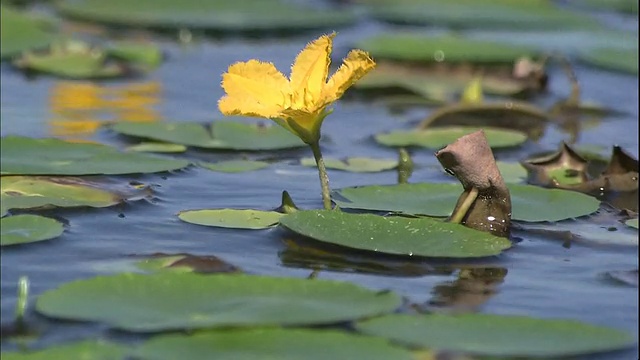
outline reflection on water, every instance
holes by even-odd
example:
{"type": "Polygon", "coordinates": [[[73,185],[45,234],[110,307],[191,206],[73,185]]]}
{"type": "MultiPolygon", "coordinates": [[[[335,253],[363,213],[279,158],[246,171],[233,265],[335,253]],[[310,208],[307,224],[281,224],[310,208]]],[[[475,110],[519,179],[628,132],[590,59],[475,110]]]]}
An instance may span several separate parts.
{"type": "Polygon", "coordinates": [[[429,301],[429,305],[439,307],[446,307],[455,312],[461,312],[478,311],[481,306],[488,300],[497,293],[498,286],[502,284],[508,272],[506,268],[498,267],[488,267],[484,268],[462,268],[458,273],[458,279],[437,285],[433,289],[433,298],[429,301]]]}
{"type": "Polygon", "coordinates": [[[160,115],[154,107],[159,103],[163,85],[156,81],[140,82],[117,86],[108,86],[85,82],[58,81],[51,89],[49,96],[49,106],[51,117],[48,122],[50,135],[76,141],[83,140],[94,134],[99,127],[109,122],[119,121],[142,122],[152,122],[159,121],[160,115]]]}

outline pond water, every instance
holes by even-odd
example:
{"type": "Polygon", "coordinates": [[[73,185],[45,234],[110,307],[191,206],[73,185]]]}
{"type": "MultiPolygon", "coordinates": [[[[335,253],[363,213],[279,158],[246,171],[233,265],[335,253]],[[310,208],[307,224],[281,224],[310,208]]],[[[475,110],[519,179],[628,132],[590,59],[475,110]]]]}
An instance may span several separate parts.
{"type": "MultiPolygon", "coordinates": [[[[172,173],[110,177],[119,183],[135,181],[153,185],[154,197],[104,209],[55,210],[48,213],[72,225],[60,238],[42,243],[2,249],[1,276],[1,313],[3,320],[13,317],[17,280],[22,274],[30,277],[32,306],[36,295],[72,280],[125,271],[136,271],[131,255],[147,255],[160,252],[214,255],[253,274],[307,277],[314,268],[323,268],[322,262],[292,261],[282,240],[291,236],[282,230],[242,231],[192,225],[179,221],[176,215],[180,210],[208,208],[242,208],[271,209],[279,205],[282,190],[287,190],[300,208],[322,207],[316,169],[299,166],[295,159],[312,155],[304,148],[295,151],[245,154],[255,159],[280,159],[268,168],[249,173],[225,174],[194,167],[172,173]]],[[[603,272],[638,269],[637,245],[606,245],[608,239],[637,237],[637,232],[616,221],[613,210],[602,209],[592,216],[564,222],[557,227],[581,234],[584,240],[570,243],[548,235],[519,231],[513,235],[522,239],[514,248],[497,257],[463,264],[477,268],[488,268],[505,276],[458,281],[461,264],[419,262],[421,271],[411,274],[391,270],[384,274],[361,273],[346,263],[343,269],[321,270],[318,278],[346,280],[375,289],[390,289],[423,306],[469,307],[486,313],[526,315],[543,318],[568,318],[611,327],[638,334],[638,288],[619,284],[604,277],[603,272]]],[[[104,82],[96,86],[113,89],[112,96],[121,99],[108,110],[82,117],[83,121],[104,119],[207,122],[221,117],[216,102],[223,95],[219,77],[232,62],[254,58],[273,61],[279,69],[286,69],[302,46],[321,32],[283,38],[247,39],[238,37],[218,39],[199,38],[185,46],[161,36],[155,39],[168,57],[158,69],[141,78],[104,82]],[[136,87],[144,89],[133,95],[126,91],[136,87]]],[[[71,119],[65,116],[63,101],[80,83],[43,76],[28,78],[4,62],[1,68],[1,135],[50,136],[91,140],[121,146],[127,142],[107,129],[72,128],[71,119]]],[[[362,156],[396,158],[396,151],[376,145],[371,135],[411,125],[433,110],[416,108],[403,113],[391,112],[382,102],[365,103],[359,99],[339,101],[323,129],[323,148],[325,157],[362,156]]],[[[638,158],[638,77],[576,65],[584,99],[593,100],[622,112],[581,130],[578,143],[606,147],[618,144],[638,158]]],[[[137,337],[86,323],[55,322],[30,314],[42,332],[37,347],[95,336],[112,337],[126,342],[137,337]]],[[[495,151],[496,159],[518,161],[541,151],[556,150],[561,141],[570,136],[552,124],[541,139],[512,150],[495,151]]],[[[365,19],[353,26],[338,30],[334,60],[343,56],[355,41],[394,28],[365,19]]],[[[396,172],[361,174],[329,170],[332,189],[360,185],[396,183],[396,172]]],[[[412,150],[417,167],[409,182],[441,181],[445,178],[432,150],[412,150]]],[[[548,105],[568,93],[569,87],[561,68],[551,67],[549,91],[534,102],[548,105]]],[[[211,160],[238,157],[234,154],[190,150],[185,156],[211,160]]],[[[637,359],[638,348],[594,357],[598,359],[637,359]]],[[[621,18],[624,27],[637,31],[637,19],[606,13],[605,22],[621,18]]],[[[544,39],[544,33],[528,33],[533,38],[544,39]]],[[[506,34],[497,32],[494,37],[504,39],[506,34]]],[[[6,350],[17,345],[8,343],[6,350]]]]}

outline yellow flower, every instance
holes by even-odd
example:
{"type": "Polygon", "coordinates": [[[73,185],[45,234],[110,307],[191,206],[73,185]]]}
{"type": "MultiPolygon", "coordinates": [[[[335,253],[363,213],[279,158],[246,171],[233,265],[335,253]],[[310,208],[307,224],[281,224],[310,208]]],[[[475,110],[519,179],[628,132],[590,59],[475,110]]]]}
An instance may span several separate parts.
{"type": "Polygon", "coordinates": [[[320,137],[320,127],[324,119],[330,112],[326,107],[339,99],[349,87],[375,67],[375,63],[370,57],[368,53],[361,50],[351,50],[338,70],[327,81],[334,34],[320,36],[321,37],[308,44],[296,58],[291,70],[290,79],[276,69],[273,63],[262,62],[257,60],[236,63],[230,66],[227,73],[223,74],[222,86],[227,95],[221,98],[218,104],[220,111],[226,115],[239,115],[270,118],[299,137],[308,144],[317,143],[320,137]]]}

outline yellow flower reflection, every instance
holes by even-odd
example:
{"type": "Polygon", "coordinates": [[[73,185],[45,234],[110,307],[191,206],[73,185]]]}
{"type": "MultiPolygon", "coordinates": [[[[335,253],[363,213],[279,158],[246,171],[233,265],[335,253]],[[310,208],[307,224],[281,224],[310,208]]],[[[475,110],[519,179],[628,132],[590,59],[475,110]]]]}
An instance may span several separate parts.
{"type": "Polygon", "coordinates": [[[351,50],[338,70],[327,81],[334,34],[328,35],[324,35],[307,45],[297,57],[292,67],[289,79],[275,68],[273,63],[252,60],[233,64],[223,76],[222,86],[227,95],[220,99],[218,104],[221,112],[226,115],[239,115],[270,118],[296,135],[309,144],[317,143],[320,137],[320,127],[324,119],[330,112],[326,107],[339,99],[349,87],[375,67],[375,63],[370,57],[368,53],[361,50],[351,50]]]}

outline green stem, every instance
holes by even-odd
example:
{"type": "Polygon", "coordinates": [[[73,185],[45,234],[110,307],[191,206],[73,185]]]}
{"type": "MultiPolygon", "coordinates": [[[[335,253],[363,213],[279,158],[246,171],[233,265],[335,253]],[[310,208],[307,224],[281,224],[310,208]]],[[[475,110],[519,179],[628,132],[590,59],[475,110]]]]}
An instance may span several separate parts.
{"type": "Polygon", "coordinates": [[[22,321],[24,317],[26,311],[28,298],[29,284],[28,278],[25,276],[20,276],[18,283],[18,296],[16,308],[16,321],[22,321]]]}
{"type": "Polygon", "coordinates": [[[313,153],[318,169],[322,192],[323,204],[325,209],[331,210],[331,203],[329,183],[329,179],[320,149],[319,142],[317,141],[308,145],[311,146],[313,153]]]}
{"type": "Polygon", "coordinates": [[[478,188],[471,188],[469,192],[459,207],[456,208],[454,214],[450,217],[449,222],[454,223],[460,223],[464,218],[468,212],[469,209],[478,196],[478,188]]]}

